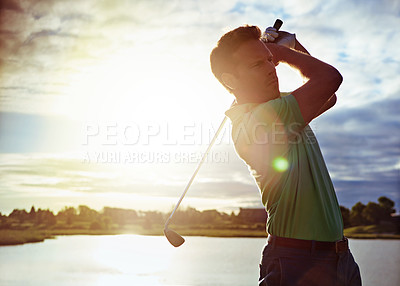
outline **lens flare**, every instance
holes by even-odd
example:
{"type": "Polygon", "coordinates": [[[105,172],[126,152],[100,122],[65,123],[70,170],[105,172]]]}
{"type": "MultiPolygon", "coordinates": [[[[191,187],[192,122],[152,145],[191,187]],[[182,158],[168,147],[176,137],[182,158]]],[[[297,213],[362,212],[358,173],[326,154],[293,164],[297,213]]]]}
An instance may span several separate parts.
{"type": "Polygon", "coordinates": [[[285,158],[281,157],[278,157],[273,160],[273,167],[276,171],[281,172],[283,172],[287,170],[289,166],[289,164],[287,160],[285,158]]]}

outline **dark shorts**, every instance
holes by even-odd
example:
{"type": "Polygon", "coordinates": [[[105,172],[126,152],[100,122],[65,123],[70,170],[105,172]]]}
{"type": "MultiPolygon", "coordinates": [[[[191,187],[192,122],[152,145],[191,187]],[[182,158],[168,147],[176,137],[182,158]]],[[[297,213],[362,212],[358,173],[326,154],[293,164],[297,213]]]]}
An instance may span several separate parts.
{"type": "Polygon", "coordinates": [[[260,286],[318,286],[361,286],[361,278],[359,268],[349,249],[336,253],[335,251],[298,249],[286,247],[277,246],[272,243],[268,243],[265,247],[262,254],[259,283],[260,286]]]}

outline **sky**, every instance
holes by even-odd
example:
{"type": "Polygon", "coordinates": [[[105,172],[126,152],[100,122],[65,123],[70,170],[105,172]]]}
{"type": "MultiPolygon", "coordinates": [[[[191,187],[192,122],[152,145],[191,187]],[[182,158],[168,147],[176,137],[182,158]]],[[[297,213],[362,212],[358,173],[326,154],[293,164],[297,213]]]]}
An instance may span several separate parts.
{"type": "MultiPolygon", "coordinates": [[[[170,211],[179,198],[231,103],[233,98],[212,75],[209,65],[209,53],[225,32],[244,24],[256,25],[263,29],[273,24],[277,17],[285,21],[281,29],[293,33],[312,55],[336,67],[343,74],[344,81],[337,93],[338,101],[333,108],[311,123],[319,142],[334,184],[340,204],[349,207],[360,201],[366,204],[384,195],[395,201],[398,211],[400,204],[400,58],[398,51],[400,44],[400,1],[351,0],[257,1],[164,1],[160,0],[134,1],[60,1],[44,1],[2,0],[0,4],[0,213],[8,214],[15,208],[29,209],[33,206],[58,211],[64,207],[84,204],[99,210],[105,206],[150,210],[170,211]]],[[[227,212],[244,207],[261,207],[258,189],[247,168],[235,153],[228,122],[182,204],[204,210],[214,208],[227,212]]],[[[292,91],[301,85],[301,77],[287,66],[279,65],[278,72],[281,91],[292,91]]]]}

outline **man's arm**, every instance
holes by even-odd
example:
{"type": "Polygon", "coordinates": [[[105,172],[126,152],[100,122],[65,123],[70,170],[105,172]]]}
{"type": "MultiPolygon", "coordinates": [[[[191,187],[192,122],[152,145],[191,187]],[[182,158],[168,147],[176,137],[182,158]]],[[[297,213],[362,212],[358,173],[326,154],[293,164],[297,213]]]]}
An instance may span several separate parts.
{"type": "Polygon", "coordinates": [[[339,87],[342,81],[342,76],[334,67],[302,52],[298,52],[282,46],[270,43],[265,44],[273,55],[275,62],[284,62],[299,70],[301,73],[308,81],[303,85],[292,93],[297,101],[304,120],[307,124],[313,119],[329,108],[329,106],[335,100],[329,101],[339,87]]]}
{"type": "Polygon", "coordinates": [[[296,51],[300,51],[306,54],[310,55],[310,54],[300,43],[300,41],[299,43],[296,37],[295,41],[295,45],[294,48],[296,51]]]}
{"type": "MultiPolygon", "coordinates": [[[[271,27],[267,28],[266,32],[269,36],[268,39],[277,44],[280,45],[291,48],[297,51],[310,55],[310,54],[304,47],[297,39],[294,34],[289,33],[284,31],[280,31],[279,34],[271,27]]],[[[337,99],[335,94],[334,93],[322,107],[314,118],[318,117],[320,115],[335,105],[337,99]]]]}
{"type": "Polygon", "coordinates": [[[333,107],[336,103],[337,99],[336,94],[333,94],[329,99],[318,112],[316,116],[314,118],[318,117],[326,111],[333,107]]]}
{"type": "MultiPolygon", "coordinates": [[[[334,93],[323,106],[318,112],[316,116],[313,118],[315,118],[322,114],[326,111],[333,107],[336,103],[337,99],[336,94],[334,93]]],[[[304,53],[310,55],[310,54],[299,41],[295,37],[295,44],[294,49],[296,50],[304,53]]]]}

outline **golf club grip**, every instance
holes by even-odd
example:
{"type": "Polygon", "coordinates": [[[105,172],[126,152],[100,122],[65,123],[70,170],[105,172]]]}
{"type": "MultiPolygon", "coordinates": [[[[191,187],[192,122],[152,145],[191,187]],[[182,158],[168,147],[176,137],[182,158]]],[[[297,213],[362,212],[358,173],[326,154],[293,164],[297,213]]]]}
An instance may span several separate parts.
{"type": "Polygon", "coordinates": [[[275,24],[274,22],[273,28],[274,28],[278,31],[281,27],[283,23],[283,21],[279,19],[276,19],[275,24]]]}

